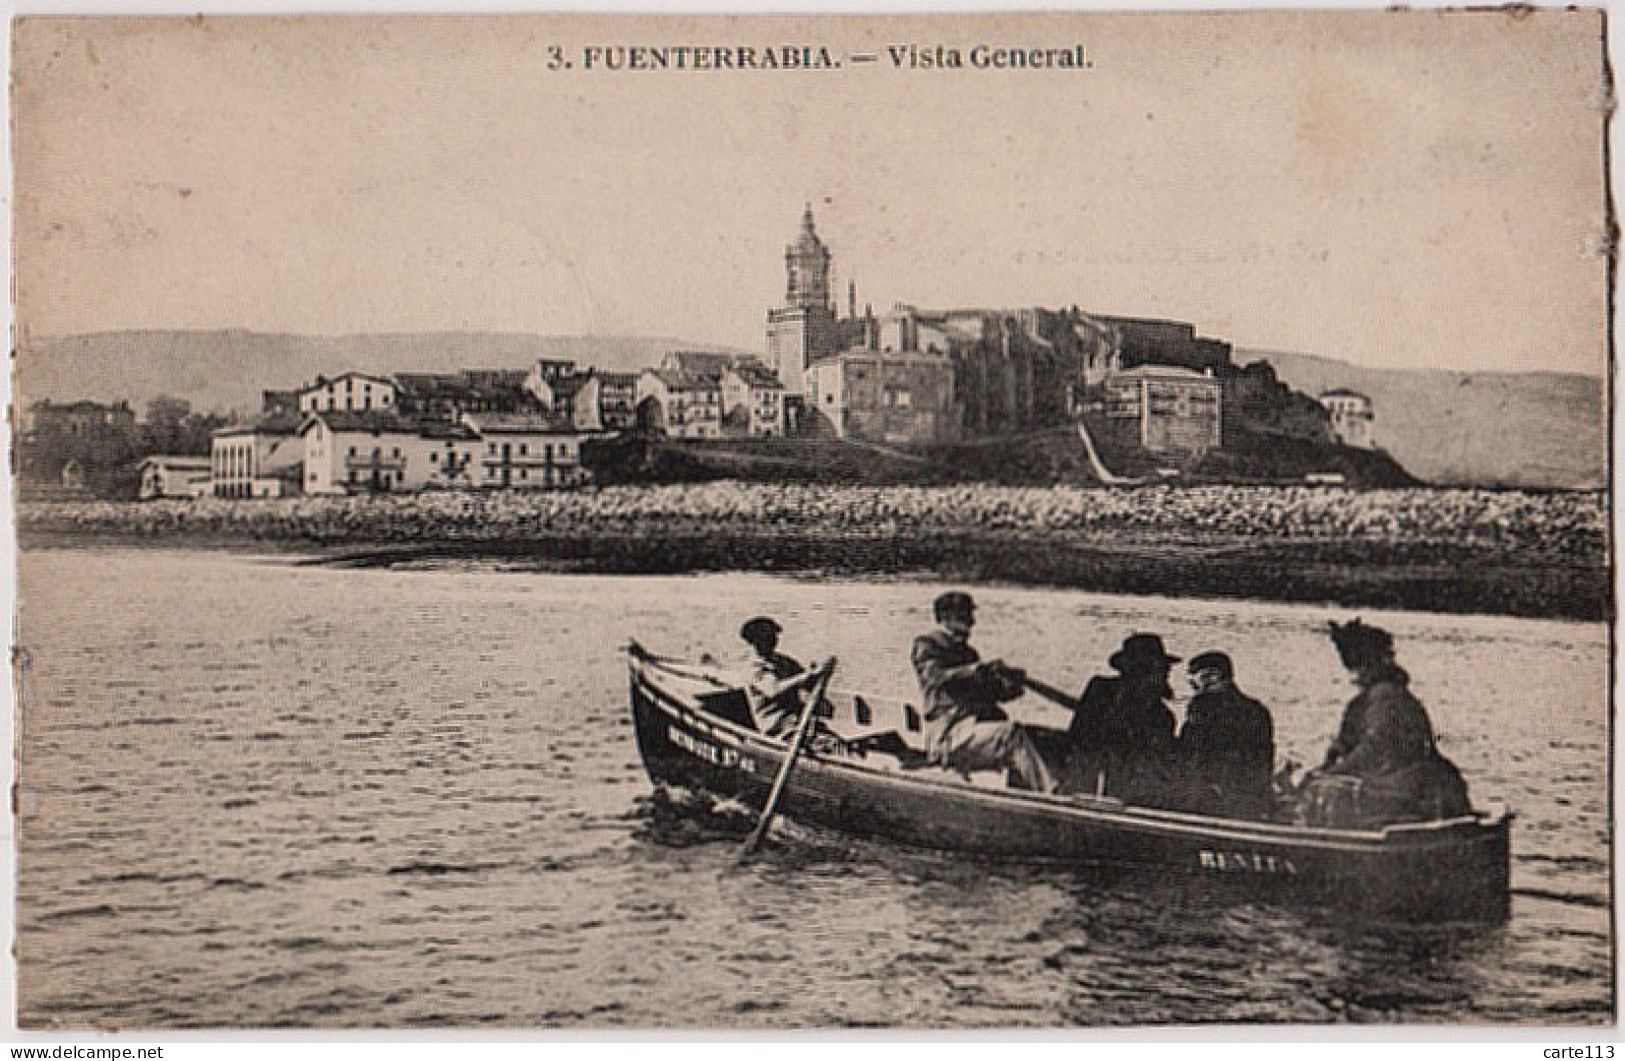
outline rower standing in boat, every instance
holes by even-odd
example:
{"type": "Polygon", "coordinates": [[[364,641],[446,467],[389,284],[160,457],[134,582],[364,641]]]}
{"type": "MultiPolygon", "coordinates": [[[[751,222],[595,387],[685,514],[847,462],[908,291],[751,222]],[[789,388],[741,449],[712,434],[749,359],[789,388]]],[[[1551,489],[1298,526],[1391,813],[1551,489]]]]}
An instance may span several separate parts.
{"type": "Polygon", "coordinates": [[[1338,734],[1330,746],[1323,764],[1304,781],[1305,811],[1312,824],[1366,826],[1457,817],[1471,812],[1465,783],[1455,765],[1438,752],[1428,713],[1409,689],[1409,676],[1396,662],[1391,634],[1357,619],[1347,624],[1330,623],[1330,634],[1342,661],[1361,690],[1346,707],[1338,734]]]}
{"type": "Polygon", "coordinates": [[[1018,698],[1023,693],[1023,672],[996,660],[986,661],[967,643],[974,621],[974,602],[968,593],[953,591],[940,595],[933,603],[933,614],[939,628],[914,639],[911,658],[924,700],[928,756],[932,762],[960,772],[993,769],[1006,769],[1012,786],[1047,793],[1055,789],[1054,779],[1024,727],[1010,720],[999,704],[1018,698]]]}
{"type": "Polygon", "coordinates": [[[1153,634],[1132,634],[1108,661],[1118,676],[1092,678],[1079,698],[1068,734],[1068,763],[1063,790],[1111,795],[1132,803],[1154,805],[1164,801],[1168,793],[1175,743],[1175,717],[1167,705],[1173,694],[1169,681],[1172,665],[1180,659],[1167,653],[1160,637],[1153,634]]]}
{"type": "Polygon", "coordinates": [[[1227,653],[1212,651],[1197,654],[1186,667],[1193,692],[1176,744],[1176,760],[1179,768],[1180,806],[1196,812],[1234,817],[1262,818],[1271,811],[1274,752],[1273,720],[1264,705],[1243,693],[1235,684],[1233,663],[1227,653]]]}

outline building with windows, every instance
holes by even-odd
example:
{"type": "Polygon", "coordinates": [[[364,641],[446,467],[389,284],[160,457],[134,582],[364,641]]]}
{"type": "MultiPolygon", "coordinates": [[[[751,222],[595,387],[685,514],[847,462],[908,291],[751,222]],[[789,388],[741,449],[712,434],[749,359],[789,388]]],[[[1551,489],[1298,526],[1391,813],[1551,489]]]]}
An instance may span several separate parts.
{"type": "Polygon", "coordinates": [[[286,414],[271,414],[251,423],[229,426],[213,433],[211,451],[211,491],[215,498],[262,499],[295,495],[301,492],[303,481],[303,452],[298,420],[286,414]]]}
{"type": "MultiPolygon", "coordinates": [[[[527,370],[475,369],[449,373],[398,373],[393,377],[399,391],[398,412],[419,421],[434,420],[450,423],[469,413],[519,414],[544,411],[541,401],[528,387],[539,368],[527,370]]],[[[569,365],[567,361],[538,364],[569,365]]]]}
{"type": "Polygon", "coordinates": [[[1319,401],[1329,414],[1333,433],[1341,444],[1354,448],[1369,450],[1375,448],[1374,431],[1374,408],[1370,398],[1363,394],[1346,388],[1334,388],[1319,394],[1319,401]]]}
{"type": "Polygon", "coordinates": [[[472,473],[476,485],[483,488],[552,489],[579,486],[590,478],[581,463],[581,445],[585,435],[570,422],[556,417],[532,415],[470,414],[462,422],[478,437],[472,473]]]}
{"type": "MultiPolygon", "coordinates": [[[[312,384],[297,391],[298,411],[302,413],[338,410],[352,412],[390,411],[395,408],[397,397],[397,386],[388,379],[356,373],[345,373],[331,379],[320,377],[312,384]]],[[[267,397],[267,401],[272,400],[272,391],[267,397]]]]}
{"type": "Polygon", "coordinates": [[[723,419],[721,380],[708,375],[666,368],[646,369],[638,378],[636,423],[639,430],[671,438],[686,439],[714,439],[722,437],[723,419]]]}
{"type": "Polygon", "coordinates": [[[1136,445],[1153,453],[1197,455],[1222,445],[1222,389],[1220,381],[1210,375],[1171,365],[1142,365],[1110,376],[1104,383],[1106,424],[1118,444],[1136,445]]]}
{"type": "Polygon", "coordinates": [[[573,360],[552,360],[543,358],[539,360],[527,376],[523,386],[526,392],[533,396],[539,409],[567,419],[574,419],[579,393],[590,377],[591,369],[579,371],[573,360]]]}
{"type": "Polygon", "coordinates": [[[787,433],[786,410],[786,388],[777,376],[763,363],[753,358],[737,358],[721,372],[720,385],[725,433],[738,437],[757,438],[781,438],[787,433]]]}
{"type": "Polygon", "coordinates": [[[391,413],[338,411],[318,411],[308,415],[299,430],[302,446],[304,491],[308,494],[349,494],[411,491],[423,488],[428,481],[428,449],[416,426],[391,413]]]}
{"type": "Polygon", "coordinates": [[[806,408],[804,431],[888,443],[928,443],[958,439],[960,427],[955,403],[953,365],[946,358],[933,354],[855,349],[818,361],[806,370],[806,408]]]}
{"type": "Polygon", "coordinates": [[[607,372],[591,369],[576,396],[572,419],[577,429],[590,432],[629,430],[635,426],[638,395],[638,374],[607,372]]]}

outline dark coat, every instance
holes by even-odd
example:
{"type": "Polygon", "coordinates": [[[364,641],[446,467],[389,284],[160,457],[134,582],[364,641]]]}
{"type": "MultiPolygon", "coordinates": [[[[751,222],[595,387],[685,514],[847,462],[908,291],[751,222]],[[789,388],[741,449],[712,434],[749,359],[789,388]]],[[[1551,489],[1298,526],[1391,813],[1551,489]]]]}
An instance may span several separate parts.
{"type": "Polygon", "coordinates": [[[1470,812],[1467,787],[1457,768],[1438,752],[1428,714],[1408,688],[1408,675],[1396,665],[1385,669],[1349,703],[1337,734],[1318,773],[1326,778],[1351,777],[1360,781],[1355,813],[1358,824],[1369,825],[1456,817],[1470,812]]]}
{"type": "Polygon", "coordinates": [[[1090,680],[1079,700],[1068,734],[1070,757],[1067,786],[1093,792],[1103,772],[1105,793],[1134,802],[1159,802],[1164,792],[1175,746],[1175,719],[1160,693],[1150,684],[1117,677],[1097,677],[1090,680]]]}
{"type": "Polygon", "coordinates": [[[1403,669],[1394,666],[1383,671],[1374,682],[1360,691],[1347,706],[1337,736],[1329,747],[1322,769],[1324,773],[1375,776],[1396,771],[1405,767],[1437,756],[1434,734],[1426,711],[1408,688],[1409,677],[1403,669]]]}
{"type": "Polygon", "coordinates": [[[1176,756],[1192,809],[1213,809],[1220,813],[1254,815],[1265,813],[1270,808],[1275,750],[1272,717],[1261,703],[1230,685],[1192,697],[1177,741],[1176,756]],[[1216,808],[1202,805],[1216,800],[1216,808]]]}

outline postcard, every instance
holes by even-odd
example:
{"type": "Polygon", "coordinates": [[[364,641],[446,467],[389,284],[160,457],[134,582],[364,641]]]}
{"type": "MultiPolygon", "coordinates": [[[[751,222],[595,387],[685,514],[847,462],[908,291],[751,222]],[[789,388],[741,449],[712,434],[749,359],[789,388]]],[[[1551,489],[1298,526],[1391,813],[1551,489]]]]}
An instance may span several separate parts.
{"type": "Polygon", "coordinates": [[[857,16],[376,15],[21,18],[13,26],[17,779],[16,1024],[25,1031],[453,1029],[527,1031],[1094,1030],[1116,1026],[1595,1025],[1613,1022],[1609,405],[1611,253],[1606,129],[1613,98],[1600,8],[857,16]]]}

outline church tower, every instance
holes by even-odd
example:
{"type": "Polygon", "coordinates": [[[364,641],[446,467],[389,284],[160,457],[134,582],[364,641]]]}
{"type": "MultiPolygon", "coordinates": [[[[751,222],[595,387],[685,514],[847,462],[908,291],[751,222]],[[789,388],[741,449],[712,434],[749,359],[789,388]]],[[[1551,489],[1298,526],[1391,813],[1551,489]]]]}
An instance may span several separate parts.
{"type": "Polygon", "coordinates": [[[784,305],[768,311],[767,344],[768,358],[788,393],[803,394],[805,369],[812,362],[837,351],[838,340],[835,311],[830,292],[831,254],[817,234],[811,206],[806,204],[798,237],[785,249],[786,291],[784,305]]]}
{"type": "Polygon", "coordinates": [[[817,234],[810,204],[805,205],[800,232],[795,242],[787,246],[785,254],[787,278],[786,307],[813,309],[830,307],[830,253],[817,234]]]}

